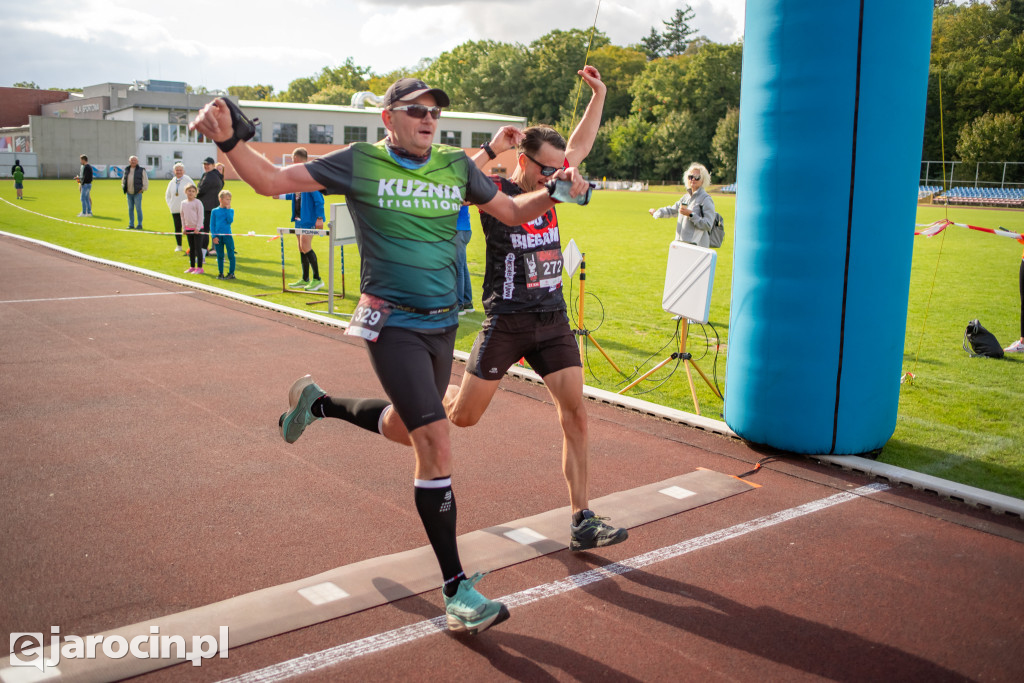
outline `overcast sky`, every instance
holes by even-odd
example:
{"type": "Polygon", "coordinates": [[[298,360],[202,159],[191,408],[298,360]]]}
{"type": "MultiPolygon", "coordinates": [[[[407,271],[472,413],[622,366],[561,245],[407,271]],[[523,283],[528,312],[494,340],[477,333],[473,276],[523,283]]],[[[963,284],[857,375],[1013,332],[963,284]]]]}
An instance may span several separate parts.
{"type": "MultiPolygon", "coordinates": [[[[29,80],[44,88],[81,87],[100,83],[155,79],[183,81],[213,90],[235,85],[269,84],[280,92],[295,78],[313,75],[326,65],[339,65],[351,56],[356,64],[380,73],[416,64],[423,57],[434,57],[468,40],[492,40],[527,44],[554,29],[591,28],[599,0],[250,0],[242,2],[174,2],[170,0],[31,0],[5,3],[3,37],[0,41],[0,87],[29,80]]],[[[688,3],[695,11],[694,29],[715,42],[732,42],[742,37],[744,0],[601,0],[596,25],[618,46],[634,44],[688,3]]]]}

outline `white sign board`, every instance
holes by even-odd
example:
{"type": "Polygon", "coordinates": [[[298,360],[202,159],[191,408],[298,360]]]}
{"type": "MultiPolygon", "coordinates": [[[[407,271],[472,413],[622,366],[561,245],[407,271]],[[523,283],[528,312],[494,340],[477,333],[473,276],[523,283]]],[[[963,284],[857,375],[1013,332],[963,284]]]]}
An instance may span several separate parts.
{"type": "Polygon", "coordinates": [[[573,239],[571,239],[563,250],[563,268],[567,277],[572,278],[580,266],[582,261],[582,255],[573,239]]]}
{"type": "Polygon", "coordinates": [[[669,247],[668,261],[662,306],[667,312],[682,316],[695,322],[706,323],[709,317],[713,280],[717,254],[714,250],[674,240],[669,247]]]}
{"type": "Polygon", "coordinates": [[[355,232],[355,225],[352,217],[345,202],[333,203],[330,206],[330,226],[331,242],[332,246],[342,246],[356,243],[355,232]]]}

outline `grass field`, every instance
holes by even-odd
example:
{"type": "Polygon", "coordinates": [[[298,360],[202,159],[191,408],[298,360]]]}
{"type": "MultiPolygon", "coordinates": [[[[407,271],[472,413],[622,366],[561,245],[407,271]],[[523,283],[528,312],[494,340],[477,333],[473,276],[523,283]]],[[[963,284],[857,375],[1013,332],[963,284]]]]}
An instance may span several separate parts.
{"type": "MultiPolygon", "coordinates": [[[[939,237],[915,239],[903,372],[914,372],[916,381],[902,387],[897,430],[879,457],[881,461],[1024,499],[1024,429],[1019,414],[1024,403],[1024,359],[970,359],[961,348],[964,326],[976,316],[1006,345],[1017,336],[1019,319],[1018,274],[1022,247],[1013,240],[952,227],[939,237]]],[[[326,305],[306,306],[313,296],[282,293],[279,242],[266,238],[287,223],[288,203],[258,196],[244,183],[228,182],[236,212],[234,231],[238,254],[237,281],[217,281],[215,260],[205,276],[183,275],[188,260],[174,251],[173,237],[151,233],[171,230],[171,220],[162,196],[165,183],[156,180],[144,200],[145,232],[114,231],[127,225],[127,209],[118,181],[100,180],[93,184],[93,218],[76,218],[80,205],[75,182],[26,180],[25,201],[15,202],[12,182],[1,190],[0,228],[93,255],[224,288],[301,309],[326,312],[326,305]]],[[[643,193],[598,191],[589,207],[564,206],[558,210],[563,244],[574,238],[586,256],[585,324],[626,375],[638,374],[673,351],[676,323],[660,307],[668,242],[674,234],[675,220],[652,220],[646,209],[670,204],[679,197],[679,187],[643,193]]],[[[718,259],[710,321],[725,344],[728,333],[735,197],[715,194],[716,207],[726,217],[727,237],[718,259]]],[[[628,394],[682,410],[693,411],[685,374],[672,362],[628,394]]],[[[1024,212],[950,207],[947,216],[954,221],[1024,232],[1024,212]]],[[[724,388],[725,351],[715,360],[713,330],[693,325],[687,343],[701,367],[724,388]]],[[[617,392],[625,383],[592,346],[588,348],[587,382],[593,386],[617,392]]],[[[352,245],[345,248],[347,296],[337,304],[340,311],[351,311],[358,297],[359,254],[352,245]]],[[[478,298],[483,274],[484,244],[474,210],[474,237],[469,246],[470,271],[478,298]]],[[[462,318],[456,347],[468,352],[483,318],[477,297],[477,312],[462,318]]],[[[702,414],[721,419],[723,404],[695,374],[702,414]]],[[[284,239],[289,279],[300,274],[295,238],[284,239]]],[[[947,215],[945,208],[921,206],[917,223],[929,223],[947,215]]],[[[323,275],[326,279],[327,253],[323,240],[316,240],[323,275]]],[[[579,283],[574,281],[565,294],[575,310],[579,283]]]]}

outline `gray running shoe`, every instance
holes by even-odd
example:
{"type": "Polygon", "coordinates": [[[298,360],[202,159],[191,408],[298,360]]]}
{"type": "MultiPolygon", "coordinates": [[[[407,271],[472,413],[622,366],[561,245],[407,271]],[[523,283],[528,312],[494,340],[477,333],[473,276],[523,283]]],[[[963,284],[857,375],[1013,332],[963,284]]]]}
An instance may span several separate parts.
{"type": "Polygon", "coordinates": [[[624,528],[616,528],[604,523],[607,517],[599,517],[589,510],[583,510],[584,518],[578,526],[570,524],[570,551],[580,551],[613,545],[628,539],[628,530],[624,528]]]}
{"type": "Polygon", "coordinates": [[[486,574],[477,573],[461,581],[455,595],[450,598],[442,593],[445,605],[449,630],[455,632],[464,632],[470,635],[477,634],[508,619],[510,615],[506,606],[502,603],[488,599],[478,592],[474,587],[486,574]]]}
{"type": "Polygon", "coordinates": [[[309,374],[294,382],[289,391],[289,401],[291,409],[280,417],[279,424],[283,438],[288,443],[295,443],[308,425],[321,418],[313,415],[310,410],[312,405],[316,400],[325,395],[324,391],[315,383],[309,374]]]}

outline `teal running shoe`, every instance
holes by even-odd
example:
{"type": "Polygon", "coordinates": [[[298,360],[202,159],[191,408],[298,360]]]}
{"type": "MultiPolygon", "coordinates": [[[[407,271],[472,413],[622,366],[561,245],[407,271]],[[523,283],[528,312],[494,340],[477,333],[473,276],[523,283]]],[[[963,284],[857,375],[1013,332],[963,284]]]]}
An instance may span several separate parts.
{"type": "Polygon", "coordinates": [[[628,530],[624,528],[615,528],[603,522],[608,517],[599,517],[589,510],[583,510],[584,518],[578,526],[570,524],[570,550],[575,552],[613,545],[628,539],[628,530]]]}
{"type": "Polygon", "coordinates": [[[463,632],[472,636],[508,619],[510,615],[507,607],[502,603],[487,599],[473,587],[487,574],[478,573],[461,581],[455,595],[450,598],[443,593],[449,631],[463,632]]]}
{"type": "Polygon", "coordinates": [[[283,438],[288,443],[295,443],[309,424],[321,418],[313,415],[310,410],[313,403],[318,399],[326,394],[313,380],[309,374],[294,382],[289,391],[289,402],[291,409],[280,417],[279,424],[283,438]]]}

